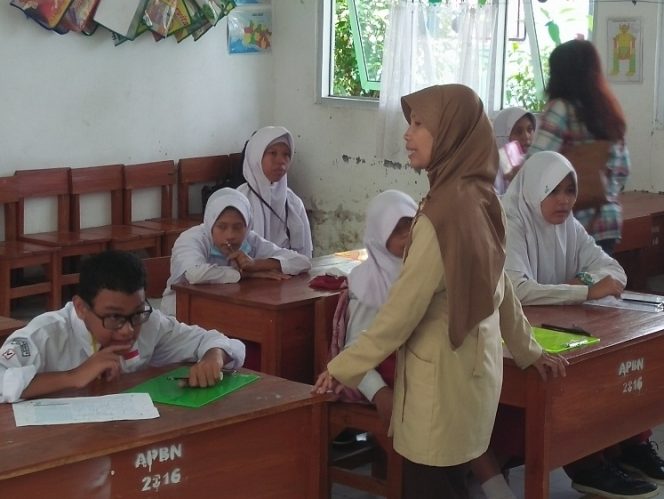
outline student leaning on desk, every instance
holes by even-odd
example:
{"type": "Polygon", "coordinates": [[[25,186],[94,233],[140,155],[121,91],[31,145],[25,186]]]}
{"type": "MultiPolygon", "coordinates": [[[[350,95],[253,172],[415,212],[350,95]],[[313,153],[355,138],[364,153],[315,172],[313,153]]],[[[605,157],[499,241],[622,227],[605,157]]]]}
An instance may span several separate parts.
{"type": "MultiPolygon", "coordinates": [[[[626,276],[619,264],[601,249],[572,214],[577,194],[577,175],[569,161],[557,152],[542,150],[529,158],[502,198],[507,218],[507,250],[505,268],[523,305],[558,305],[579,303],[608,296],[620,296],[626,282],[626,276]]],[[[651,431],[647,431],[623,441],[616,445],[568,464],[564,468],[572,480],[572,487],[580,492],[596,494],[602,497],[652,497],[657,494],[657,484],[664,484],[664,461],[656,451],[656,444],[650,440],[651,431]],[[625,473],[623,468],[629,469],[635,476],[625,473]]],[[[501,452],[505,455],[522,453],[515,435],[524,434],[516,429],[523,425],[521,413],[504,416],[499,413],[493,434],[503,435],[503,443],[495,442],[494,448],[511,449],[501,452]]]]}
{"type": "Polygon", "coordinates": [[[197,362],[190,368],[189,385],[205,387],[214,384],[219,380],[222,367],[237,368],[243,365],[246,347],[240,341],[228,338],[221,333],[183,324],[151,307],[145,297],[146,276],[142,261],[131,253],[107,251],[88,258],[82,262],[78,294],[60,310],[42,314],[9,336],[0,350],[0,402],[14,402],[21,398],[31,398],[71,388],[82,388],[98,378],[112,380],[124,372],[135,371],[148,365],[157,366],[180,362],[197,362]]]}

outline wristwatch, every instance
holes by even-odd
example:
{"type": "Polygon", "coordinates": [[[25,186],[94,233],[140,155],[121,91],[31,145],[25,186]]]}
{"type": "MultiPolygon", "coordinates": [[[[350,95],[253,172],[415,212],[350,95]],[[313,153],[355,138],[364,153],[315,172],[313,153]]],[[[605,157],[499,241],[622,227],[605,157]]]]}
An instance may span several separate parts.
{"type": "Polygon", "coordinates": [[[589,287],[593,285],[594,284],[594,280],[590,273],[586,272],[578,272],[575,277],[580,280],[583,284],[589,287]]]}

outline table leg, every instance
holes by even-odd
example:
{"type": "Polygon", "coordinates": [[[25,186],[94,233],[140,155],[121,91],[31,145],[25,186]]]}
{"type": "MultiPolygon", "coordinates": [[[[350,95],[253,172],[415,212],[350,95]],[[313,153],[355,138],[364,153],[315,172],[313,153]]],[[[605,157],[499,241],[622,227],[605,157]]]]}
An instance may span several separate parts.
{"type": "Polygon", "coordinates": [[[527,406],[525,417],[526,421],[525,458],[525,483],[524,494],[529,499],[544,499],[549,497],[550,445],[549,418],[550,414],[549,405],[550,393],[546,383],[542,381],[536,369],[530,369],[527,374],[526,389],[527,406]]]}

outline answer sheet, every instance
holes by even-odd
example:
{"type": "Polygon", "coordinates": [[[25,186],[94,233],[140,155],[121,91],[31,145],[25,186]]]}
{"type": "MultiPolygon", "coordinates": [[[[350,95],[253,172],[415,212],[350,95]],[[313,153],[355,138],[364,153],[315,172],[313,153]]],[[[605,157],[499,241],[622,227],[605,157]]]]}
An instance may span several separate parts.
{"type": "Polygon", "coordinates": [[[13,404],[13,409],[16,426],[48,425],[126,420],[152,419],[160,416],[150,397],[147,393],[123,393],[93,397],[83,397],[38,399],[25,401],[13,404]]]}

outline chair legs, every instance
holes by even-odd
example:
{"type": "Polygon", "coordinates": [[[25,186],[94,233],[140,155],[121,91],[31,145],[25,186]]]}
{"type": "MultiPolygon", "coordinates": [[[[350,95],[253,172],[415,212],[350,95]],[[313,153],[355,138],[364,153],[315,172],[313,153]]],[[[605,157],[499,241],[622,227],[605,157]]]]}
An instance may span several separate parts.
{"type": "Polygon", "coordinates": [[[327,486],[327,497],[330,496],[332,483],[338,483],[376,495],[382,495],[389,499],[397,499],[401,496],[402,478],[402,457],[393,450],[392,440],[388,438],[376,412],[372,407],[366,405],[338,402],[329,404],[327,421],[328,453],[324,459],[323,478],[322,482],[327,486]],[[332,455],[330,445],[337,435],[346,428],[351,428],[369,432],[374,445],[354,452],[350,452],[339,458],[332,455]],[[371,463],[371,474],[358,472],[357,467],[371,463]]]}
{"type": "Polygon", "coordinates": [[[59,270],[60,259],[57,250],[49,253],[47,257],[41,256],[33,256],[15,260],[8,258],[0,259],[0,315],[12,318],[12,300],[37,295],[46,295],[46,310],[54,310],[61,307],[60,275],[59,270]],[[11,285],[11,278],[12,270],[22,270],[29,267],[36,267],[42,266],[45,280],[37,283],[11,285]]]}

